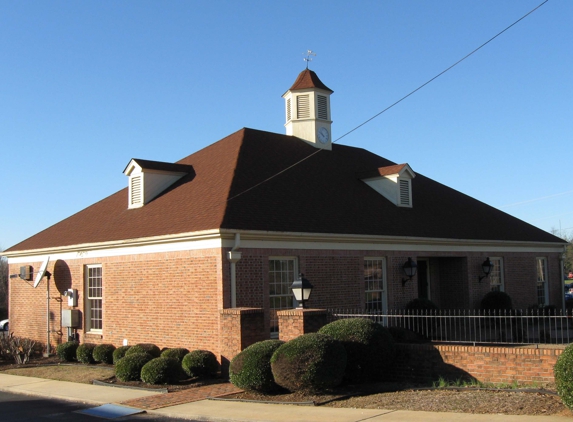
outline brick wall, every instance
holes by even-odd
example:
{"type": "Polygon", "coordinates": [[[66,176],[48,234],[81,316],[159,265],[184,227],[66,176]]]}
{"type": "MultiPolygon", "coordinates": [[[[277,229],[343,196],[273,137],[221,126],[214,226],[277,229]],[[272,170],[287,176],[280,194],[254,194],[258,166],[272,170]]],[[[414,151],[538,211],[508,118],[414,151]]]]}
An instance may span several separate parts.
{"type": "MultiPolygon", "coordinates": [[[[103,332],[96,334],[87,333],[81,328],[77,330],[81,342],[123,344],[124,338],[131,345],[142,342],[151,342],[161,347],[185,347],[189,349],[208,349],[219,355],[219,309],[223,308],[222,260],[220,248],[207,250],[175,252],[90,259],[86,257],[64,261],[49,262],[48,270],[53,274],[50,284],[50,326],[52,347],[67,340],[66,328],[61,328],[61,309],[68,309],[67,300],[61,295],[69,288],[78,289],[78,308],[82,314],[81,324],[83,328],[84,292],[84,269],[87,264],[101,264],[103,275],[103,332]]],[[[46,277],[36,289],[19,279],[10,279],[10,328],[18,335],[46,343],[46,277]]],[[[37,271],[42,262],[30,262],[37,271]]],[[[19,265],[10,266],[11,273],[16,272],[19,265]]]]}
{"type": "Polygon", "coordinates": [[[501,383],[511,383],[515,381],[521,384],[547,384],[554,383],[553,368],[564,347],[537,348],[531,347],[497,347],[442,345],[418,344],[398,344],[398,357],[389,372],[390,377],[394,379],[408,379],[414,381],[435,381],[440,377],[454,381],[461,378],[469,379],[473,378],[482,382],[501,383]]]}
{"type": "MultiPolygon", "coordinates": [[[[154,342],[160,347],[204,348],[220,354],[220,310],[230,306],[230,265],[226,257],[227,249],[208,249],[100,258],[90,258],[88,253],[78,253],[75,259],[51,261],[48,269],[52,274],[49,324],[53,346],[67,339],[66,329],[61,327],[61,310],[67,308],[67,302],[61,294],[69,288],[79,289],[79,310],[84,310],[84,269],[86,264],[101,264],[103,269],[104,309],[104,328],[101,334],[86,333],[80,328],[78,333],[82,342],[122,344],[125,338],[130,345],[140,342],[154,342]]],[[[402,286],[402,266],[407,259],[429,258],[431,299],[438,298],[440,307],[447,308],[462,301],[475,308],[489,288],[488,279],[478,282],[482,263],[486,256],[501,256],[504,260],[505,287],[518,308],[536,304],[535,253],[420,252],[408,251],[271,249],[243,248],[241,260],[237,264],[237,306],[263,308],[265,329],[269,333],[269,303],[268,264],[270,256],[296,256],[300,269],[314,286],[308,306],[312,308],[364,307],[363,261],[365,257],[385,257],[386,261],[388,304],[390,309],[400,308],[417,296],[417,276],[402,286]]],[[[42,343],[46,342],[46,278],[37,289],[20,279],[9,279],[11,329],[18,335],[34,339],[42,343]]],[[[551,303],[560,307],[562,291],[559,267],[559,253],[547,254],[551,303]]],[[[18,273],[20,264],[10,264],[10,273],[18,273]]],[[[42,262],[28,262],[37,270],[42,262]]]]}
{"type": "Polygon", "coordinates": [[[320,328],[326,324],[327,320],[327,314],[326,310],[316,309],[294,309],[292,310],[283,310],[277,312],[279,323],[279,339],[285,341],[289,341],[304,334],[317,332],[320,328]]]}
{"type": "Polygon", "coordinates": [[[268,333],[265,329],[263,309],[257,308],[234,308],[230,309],[220,309],[221,321],[220,329],[221,333],[221,361],[223,374],[227,372],[229,364],[233,357],[249,346],[257,342],[268,339],[268,333]]]}

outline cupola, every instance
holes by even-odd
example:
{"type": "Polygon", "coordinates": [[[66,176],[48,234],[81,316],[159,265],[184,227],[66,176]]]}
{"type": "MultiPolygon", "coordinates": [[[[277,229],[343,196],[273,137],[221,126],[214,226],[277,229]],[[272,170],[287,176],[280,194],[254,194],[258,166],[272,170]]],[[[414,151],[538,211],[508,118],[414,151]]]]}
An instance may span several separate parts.
{"type": "Polygon", "coordinates": [[[124,174],[129,177],[128,190],[128,208],[140,208],[158,196],[174,183],[184,176],[194,172],[193,166],[180,164],[138,159],[132,159],[124,170],[124,174]]]}
{"type": "Polygon", "coordinates": [[[285,126],[287,135],[295,136],[302,139],[318,148],[331,150],[332,146],[331,124],[330,95],[334,92],[321,82],[316,73],[307,68],[299,74],[296,80],[289,90],[283,96],[285,103],[286,121],[285,126]]]}
{"type": "Polygon", "coordinates": [[[397,206],[411,208],[413,207],[411,182],[415,174],[408,164],[401,164],[388,166],[378,168],[372,171],[368,171],[358,174],[358,178],[360,179],[377,192],[397,206]]]}

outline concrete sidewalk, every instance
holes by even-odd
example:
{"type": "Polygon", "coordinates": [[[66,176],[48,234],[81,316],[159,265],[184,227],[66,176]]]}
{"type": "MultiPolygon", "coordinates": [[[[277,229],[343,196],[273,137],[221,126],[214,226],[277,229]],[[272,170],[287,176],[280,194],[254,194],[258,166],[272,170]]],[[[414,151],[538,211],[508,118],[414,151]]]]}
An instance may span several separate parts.
{"type": "MultiPolygon", "coordinates": [[[[364,421],[381,422],[425,421],[432,422],[485,421],[502,422],[572,422],[572,417],[545,416],[483,415],[455,413],[400,411],[377,409],[358,409],[251,403],[213,400],[201,400],[172,406],[146,412],[173,417],[218,422],[226,421],[235,422],[259,422],[263,421],[276,422],[291,421],[352,422],[364,421]]],[[[0,391],[41,396],[94,404],[121,403],[158,395],[156,392],[150,391],[56,381],[37,378],[0,374],[0,391]]]]}

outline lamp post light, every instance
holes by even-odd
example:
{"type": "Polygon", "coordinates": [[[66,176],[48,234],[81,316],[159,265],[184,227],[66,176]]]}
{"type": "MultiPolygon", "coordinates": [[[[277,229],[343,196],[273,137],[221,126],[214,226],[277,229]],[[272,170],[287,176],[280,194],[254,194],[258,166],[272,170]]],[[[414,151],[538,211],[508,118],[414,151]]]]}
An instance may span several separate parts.
{"type": "Polygon", "coordinates": [[[417,265],[415,261],[414,261],[409,257],[402,267],[403,270],[408,279],[402,279],[402,285],[404,286],[407,281],[412,279],[416,274],[417,269],[417,265]]]}
{"type": "Polygon", "coordinates": [[[487,257],[485,261],[482,264],[482,269],[485,275],[483,276],[479,276],[479,282],[481,282],[484,278],[488,277],[492,270],[494,265],[491,261],[489,257],[487,257]]]}
{"type": "Polygon", "coordinates": [[[295,299],[299,304],[298,309],[305,309],[305,303],[309,298],[313,288],[313,286],[308,279],[304,278],[304,274],[300,273],[298,279],[296,279],[290,287],[295,299]]]}

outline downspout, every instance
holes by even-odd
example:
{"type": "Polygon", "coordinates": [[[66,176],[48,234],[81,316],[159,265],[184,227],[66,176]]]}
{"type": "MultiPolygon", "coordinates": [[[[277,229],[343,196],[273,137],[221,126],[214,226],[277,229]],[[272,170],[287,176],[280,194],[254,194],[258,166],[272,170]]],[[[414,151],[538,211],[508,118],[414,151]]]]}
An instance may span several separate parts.
{"type": "Polygon", "coordinates": [[[236,263],[241,259],[242,253],[238,250],[240,247],[240,233],[235,233],[235,239],[233,248],[228,253],[228,259],[231,264],[231,308],[236,308],[236,263]]]}

